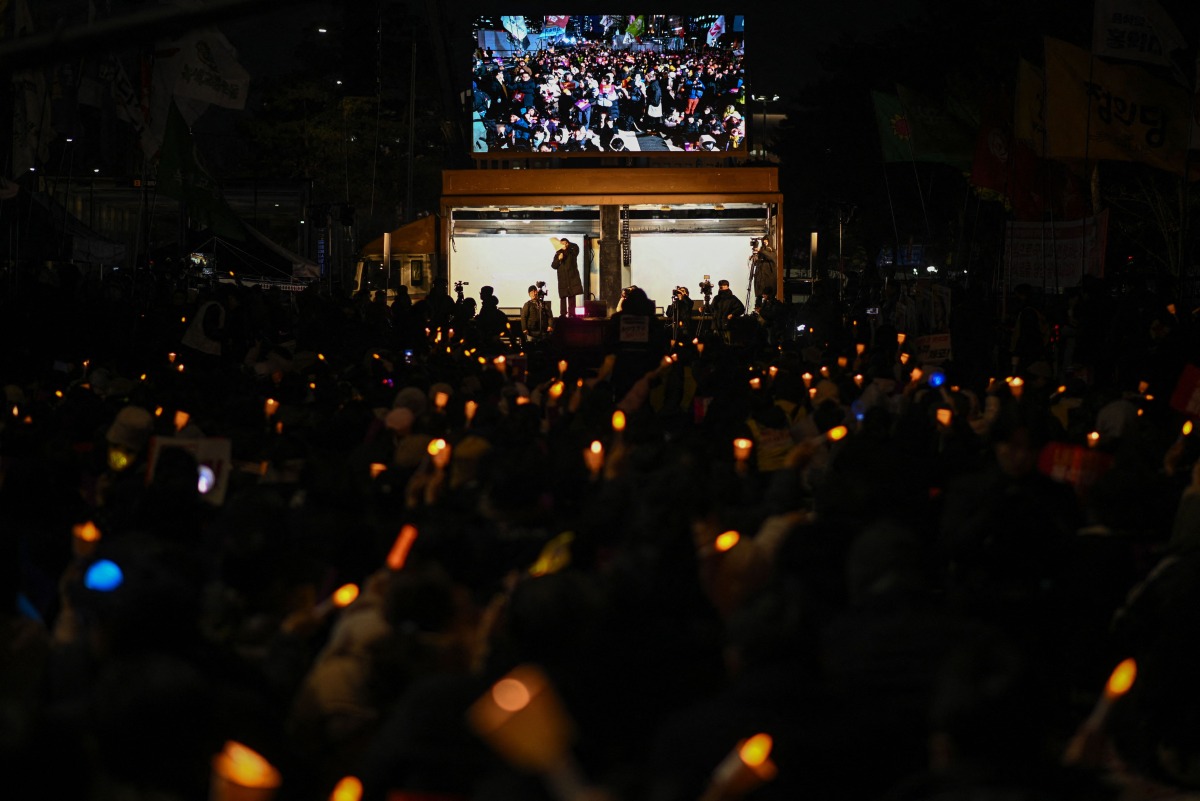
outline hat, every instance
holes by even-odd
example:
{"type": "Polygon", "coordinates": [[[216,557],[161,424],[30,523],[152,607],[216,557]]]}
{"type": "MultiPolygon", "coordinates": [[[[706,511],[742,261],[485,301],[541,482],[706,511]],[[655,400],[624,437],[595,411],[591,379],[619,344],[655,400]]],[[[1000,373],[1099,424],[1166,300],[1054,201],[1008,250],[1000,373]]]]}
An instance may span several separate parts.
{"type": "Polygon", "coordinates": [[[131,405],[123,408],[119,411],[106,433],[106,439],[108,443],[118,446],[132,453],[139,453],[144,449],[153,433],[154,419],[150,412],[140,407],[131,405]]]}
{"type": "Polygon", "coordinates": [[[408,434],[411,430],[415,417],[412,411],[405,407],[398,407],[389,411],[385,417],[385,424],[388,430],[403,434],[408,434]]]}
{"type": "Polygon", "coordinates": [[[398,392],[393,402],[393,408],[403,407],[409,409],[415,416],[419,416],[424,413],[427,403],[425,393],[418,388],[409,386],[402,389],[398,392]]]}

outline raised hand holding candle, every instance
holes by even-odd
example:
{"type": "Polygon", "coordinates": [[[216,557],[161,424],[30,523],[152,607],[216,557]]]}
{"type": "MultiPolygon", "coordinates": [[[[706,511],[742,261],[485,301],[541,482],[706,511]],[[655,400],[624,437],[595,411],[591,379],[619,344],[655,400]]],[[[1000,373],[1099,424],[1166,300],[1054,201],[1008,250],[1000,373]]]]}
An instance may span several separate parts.
{"type": "Polygon", "coordinates": [[[393,571],[400,571],[406,563],[410,552],[418,536],[418,531],[416,527],[410,524],[405,524],[401,529],[386,558],[386,566],[393,571]]]}
{"type": "Polygon", "coordinates": [[[583,451],[585,463],[593,480],[598,478],[603,467],[604,459],[604,449],[602,443],[598,440],[594,440],[591,445],[583,451]]]}

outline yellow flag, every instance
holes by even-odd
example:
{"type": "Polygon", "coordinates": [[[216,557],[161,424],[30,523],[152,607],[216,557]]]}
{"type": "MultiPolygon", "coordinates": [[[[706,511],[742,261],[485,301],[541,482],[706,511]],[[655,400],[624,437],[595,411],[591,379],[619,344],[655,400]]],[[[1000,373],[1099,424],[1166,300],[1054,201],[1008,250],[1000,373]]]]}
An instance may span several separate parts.
{"type": "Polygon", "coordinates": [[[1134,161],[1177,173],[1184,172],[1189,136],[1190,98],[1185,90],[1159,79],[1138,66],[1110,64],[1073,45],[1047,37],[1045,41],[1047,157],[1058,159],[1076,159],[1134,161]]]}

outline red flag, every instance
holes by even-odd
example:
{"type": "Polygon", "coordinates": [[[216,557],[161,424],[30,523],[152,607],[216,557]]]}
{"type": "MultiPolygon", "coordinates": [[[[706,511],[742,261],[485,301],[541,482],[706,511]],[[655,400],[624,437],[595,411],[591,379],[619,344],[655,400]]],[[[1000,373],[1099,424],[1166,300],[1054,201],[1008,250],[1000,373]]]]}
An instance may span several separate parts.
{"type": "Polygon", "coordinates": [[[569,20],[569,15],[547,15],[545,18],[545,27],[566,28],[569,20]]]}

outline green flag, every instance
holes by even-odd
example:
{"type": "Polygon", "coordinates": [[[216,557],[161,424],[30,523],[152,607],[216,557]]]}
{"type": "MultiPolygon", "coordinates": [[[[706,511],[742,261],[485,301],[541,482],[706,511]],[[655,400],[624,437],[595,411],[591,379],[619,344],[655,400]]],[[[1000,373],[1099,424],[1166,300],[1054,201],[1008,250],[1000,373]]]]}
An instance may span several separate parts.
{"type": "Polygon", "coordinates": [[[199,162],[192,136],[173,99],[169,108],[159,160],[157,180],[160,192],[186,205],[188,215],[215,235],[240,241],[246,239],[246,230],[242,222],[227,204],[216,182],[199,162]]]}
{"type": "Polygon", "coordinates": [[[911,130],[898,96],[873,91],[872,96],[881,143],[883,162],[911,161],[913,158],[911,130]]]}
{"type": "Polygon", "coordinates": [[[914,159],[920,161],[944,163],[970,171],[973,158],[976,132],[972,127],[952,114],[944,104],[903,86],[897,86],[900,103],[911,128],[914,159]]]}

